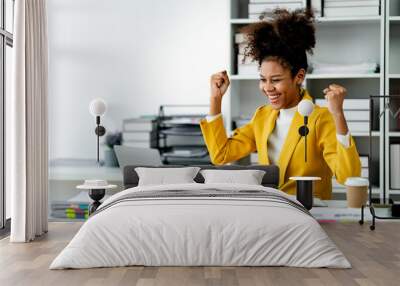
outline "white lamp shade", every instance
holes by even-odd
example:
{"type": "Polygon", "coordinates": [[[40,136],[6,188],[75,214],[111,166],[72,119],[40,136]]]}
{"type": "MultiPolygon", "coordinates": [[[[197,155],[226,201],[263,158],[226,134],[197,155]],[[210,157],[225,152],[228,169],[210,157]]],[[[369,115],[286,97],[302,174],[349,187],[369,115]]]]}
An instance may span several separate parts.
{"type": "Polygon", "coordinates": [[[100,98],[96,98],[90,102],[89,109],[90,113],[94,116],[101,116],[105,113],[106,109],[106,104],[104,100],[100,98]]]}
{"type": "Polygon", "coordinates": [[[298,112],[303,116],[308,116],[312,113],[314,108],[314,104],[309,100],[305,99],[301,101],[300,102],[298,105],[298,112]]]}

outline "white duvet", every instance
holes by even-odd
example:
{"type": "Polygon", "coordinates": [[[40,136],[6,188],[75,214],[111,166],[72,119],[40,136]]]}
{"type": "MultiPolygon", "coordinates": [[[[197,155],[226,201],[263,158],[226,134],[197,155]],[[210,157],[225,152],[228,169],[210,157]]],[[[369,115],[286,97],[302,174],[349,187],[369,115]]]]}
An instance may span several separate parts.
{"type": "MultiPolygon", "coordinates": [[[[196,198],[159,198],[125,201],[110,206],[87,220],[72,240],[50,265],[51,269],[105,267],[136,265],[157,266],[278,266],[350,268],[350,264],[313,217],[290,205],[256,198],[196,198]]],[[[261,190],[289,198],[294,199],[280,191],[262,186],[230,184],[193,184],[137,187],[125,190],[107,199],[99,208],[131,192],[178,190],[202,190],[206,188],[217,188],[221,190],[261,190]]]]}

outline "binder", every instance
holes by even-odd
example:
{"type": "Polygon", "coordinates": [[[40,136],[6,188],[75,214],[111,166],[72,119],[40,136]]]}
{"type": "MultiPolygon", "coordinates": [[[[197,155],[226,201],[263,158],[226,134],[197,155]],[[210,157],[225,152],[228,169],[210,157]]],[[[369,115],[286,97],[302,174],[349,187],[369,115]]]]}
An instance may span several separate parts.
{"type": "Polygon", "coordinates": [[[400,189],[400,144],[390,144],[390,188],[393,189],[400,189]]]}

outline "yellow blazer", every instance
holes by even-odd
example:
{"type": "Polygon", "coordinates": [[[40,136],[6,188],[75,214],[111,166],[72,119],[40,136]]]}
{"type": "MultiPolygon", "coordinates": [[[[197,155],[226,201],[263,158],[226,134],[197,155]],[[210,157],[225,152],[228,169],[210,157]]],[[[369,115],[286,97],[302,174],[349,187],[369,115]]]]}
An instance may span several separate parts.
{"type": "MultiPolygon", "coordinates": [[[[361,170],[361,165],[354,140],[350,137],[351,145],[347,148],[337,141],[335,124],[328,109],[315,105],[315,109],[309,117],[308,122],[309,133],[307,137],[307,162],[304,162],[304,137],[300,136],[298,130],[303,124],[303,117],[297,112],[295,113],[279,158],[278,165],[280,170],[279,181],[279,189],[289,194],[296,194],[296,183],[288,178],[292,176],[319,176],[322,180],[315,183],[314,195],[322,199],[330,199],[332,191],[332,176],[334,175],[339,183],[343,184],[347,177],[360,176],[361,170]]],[[[227,137],[222,118],[220,117],[210,122],[205,119],[200,122],[202,133],[213,163],[218,165],[235,161],[257,151],[259,164],[270,165],[267,147],[267,141],[274,128],[279,111],[272,109],[270,105],[265,105],[258,108],[250,122],[244,126],[236,129],[231,137],[227,137]]],[[[303,99],[312,100],[311,96],[305,91],[303,99]]]]}

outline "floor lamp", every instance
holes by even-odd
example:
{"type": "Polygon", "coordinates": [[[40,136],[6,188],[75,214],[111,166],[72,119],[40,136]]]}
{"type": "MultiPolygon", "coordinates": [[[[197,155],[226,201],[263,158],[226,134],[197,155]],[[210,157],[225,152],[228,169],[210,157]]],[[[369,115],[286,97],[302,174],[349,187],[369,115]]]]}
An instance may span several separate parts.
{"type": "MultiPolygon", "coordinates": [[[[93,201],[89,206],[88,211],[90,215],[94,213],[100,204],[100,200],[105,196],[105,189],[117,187],[114,185],[110,185],[104,180],[93,179],[95,180],[85,180],[85,184],[76,187],[79,189],[87,189],[89,192],[89,196],[93,201]]],[[[95,133],[97,137],[97,166],[100,167],[99,152],[99,138],[106,133],[106,129],[100,125],[100,117],[105,114],[106,109],[106,105],[105,101],[100,98],[96,98],[90,102],[89,106],[89,110],[92,115],[96,118],[96,124],[95,133]]]]}
{"type": "Polygon", "coordinates": [[[100,98],[96,98],[90,102],[89,109],[90,113],[96,118],[96,126],[95,133],[97,136],[97,162],[98,166],[100,166],[99,153],[99,137],[103,136],[105,134],[106,130],[103,126],[100,125],[100,117],[105,114],[106,109],[106,105],[105,101],[100,98]]]}
{"type": "MultiPolygon", "coordinates": [[[[296,181],[296,199],[301,202],[306,209],[310,210],[313,206],[313,197],[314,181],[321,180],[321,177],[303,176],[299,176],[295,177],[290,177],[289,179],[296,181]]],[[[307,126],[308,122],[308,118],[314,110],[314,104],[309,100],[306,99],[301,101],[298,105],[298,112],[304,119],[304,125],[299,128],[299,132],[300,136],[304,136],[305,140],[304,139],[305,153],[304,162],[307,163],[307,137],[309,130],[307,126]]]]}

